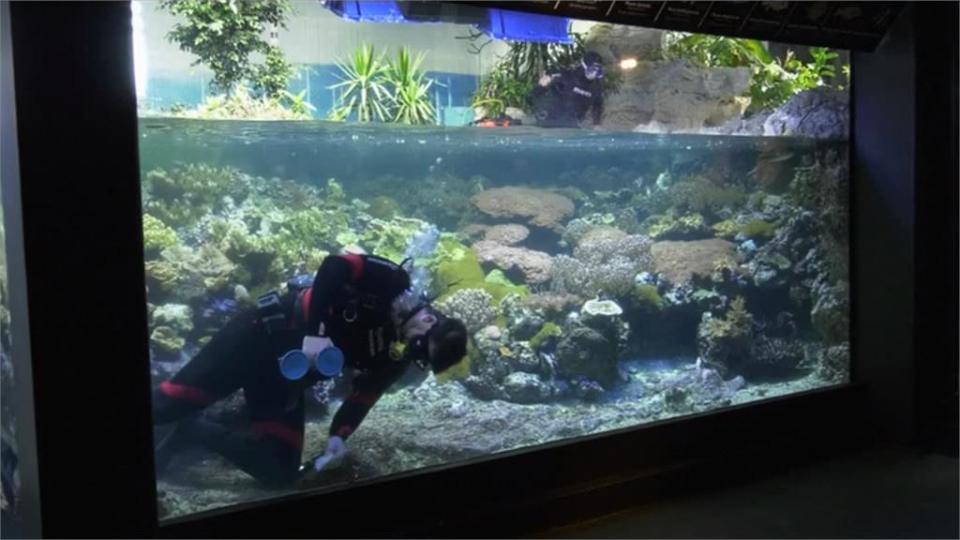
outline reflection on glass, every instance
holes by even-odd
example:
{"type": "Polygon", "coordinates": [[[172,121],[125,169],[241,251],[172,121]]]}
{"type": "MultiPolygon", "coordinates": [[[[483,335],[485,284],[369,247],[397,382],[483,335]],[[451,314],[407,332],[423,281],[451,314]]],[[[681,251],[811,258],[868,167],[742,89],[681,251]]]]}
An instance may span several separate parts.
{"type": "Polygon", "coordinates": [[[294,3],[295,16],[275,2],[246,2],[238,12],[221,12],[215,2],[167,1],[135,8],[138,56],[149,69],[139,78],[144,226],[161,516],[171,517],[300,489],[328,487],[841,383],[848,379],[847,110],[844,53],[590,23],[524,18],[468,8],[443,16],[388,3],[294,3]],[[262,27],[243,42],[197,39],[205,16],[226,27],[247,19],[262,27]],[[492,39],[506,28],[539,42],[492,39]]]}
{"type": "Polygon", "coordinates": [[[8,531],[19,531],[21,527],[18,507],[19,483],[16,422],[14,414],[14,382],[13,363],[10,355],[11,345],[9,301],[7,283],[6,237],[2,205],[0,205],[0,487],[0,514],[2,521],[0,527],[8,531]]]}

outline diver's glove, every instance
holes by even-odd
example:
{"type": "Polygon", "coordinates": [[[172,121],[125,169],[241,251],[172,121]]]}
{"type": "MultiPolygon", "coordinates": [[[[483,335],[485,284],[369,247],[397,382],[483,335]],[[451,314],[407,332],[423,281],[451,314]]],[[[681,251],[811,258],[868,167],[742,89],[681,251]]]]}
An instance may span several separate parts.
{"type": "Polygon", "coordinates": [[[340,436],[331,436],[324,454],[316,458],[313,463],[313,467],[315,471],[319,471],[333,469],[339,467],[342,463],[348,451],[345,441],[340,436]]]}

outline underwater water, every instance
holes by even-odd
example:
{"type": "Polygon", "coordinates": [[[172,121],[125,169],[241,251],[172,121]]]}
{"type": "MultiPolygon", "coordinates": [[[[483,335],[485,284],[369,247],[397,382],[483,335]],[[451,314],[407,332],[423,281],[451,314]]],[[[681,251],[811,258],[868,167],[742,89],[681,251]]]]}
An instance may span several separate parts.
{"type": "MultiPolygon", "coordinates": [[[[848,185],[847,141],[707,135],[664,135],[542,128],[426,128],[304,122],[252,122],[143,118],[140,128],[145,250],[154,381],[158,384],[173,375],[252,299],[298,275],[311,275],[327,254],[363,251],[399,261],[412,253],[438,308],[464,321],[471,336],[468,358],[440,377],[412,369],[382,397],[349,440],[351,451],[344,465],[297,487],[338,487],[354,481],[463,460],[845,382],[849,368],[847,267],[848,185]]],[[[277,494],[213,454],[195,450],[181,454],[159,482],[161,516],[171,517],[277,494]]],[[[323,452],[332,416],[351,386],[349,375],[311,389],[303,458],[323,452]]],[[[207,414],[219,421],[243,423],[242,397],[235,395],[212,407],[207,414]]]]}

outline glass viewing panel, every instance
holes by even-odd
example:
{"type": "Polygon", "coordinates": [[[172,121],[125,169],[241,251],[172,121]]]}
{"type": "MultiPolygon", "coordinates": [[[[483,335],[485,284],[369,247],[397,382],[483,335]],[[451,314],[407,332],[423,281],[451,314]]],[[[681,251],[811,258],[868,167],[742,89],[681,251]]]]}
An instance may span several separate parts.
{"type": "Polygon", "coordinates": [[[848,380],[848,53],[841,51],[531,16],[462,6],[427,14],[425,4],[167,0],[132,3],[140,125],[145,250],[161,517],[172,517],[302,489],[329,487],[842,383],[848,380]]]}

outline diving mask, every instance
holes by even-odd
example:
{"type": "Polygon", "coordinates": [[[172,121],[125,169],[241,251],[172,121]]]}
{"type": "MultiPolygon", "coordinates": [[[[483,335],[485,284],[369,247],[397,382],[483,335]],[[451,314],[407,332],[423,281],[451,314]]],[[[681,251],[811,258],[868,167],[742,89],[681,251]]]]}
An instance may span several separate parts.
{"type": "Polygon", "coordinates": [[[587,78],[591,80],[598,80],[603,79],[604,75],[604,70],[601,64],[597,63],[593,63],[587,64],[586,62],[582,62],[584,73],[587,78]]]}

